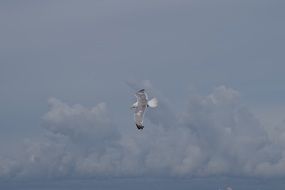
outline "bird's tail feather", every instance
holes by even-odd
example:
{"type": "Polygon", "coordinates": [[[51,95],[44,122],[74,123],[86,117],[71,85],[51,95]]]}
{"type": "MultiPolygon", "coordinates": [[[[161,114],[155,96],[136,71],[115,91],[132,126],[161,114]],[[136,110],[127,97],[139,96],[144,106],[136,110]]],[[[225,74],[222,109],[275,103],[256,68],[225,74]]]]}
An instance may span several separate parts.
{"type": "Polygon", "coordinates": [[[153,98],[149,101],[148,102],[148,106],[152,108],[154,108],[158,106],[158,102],[157,98],[153,98]]]}

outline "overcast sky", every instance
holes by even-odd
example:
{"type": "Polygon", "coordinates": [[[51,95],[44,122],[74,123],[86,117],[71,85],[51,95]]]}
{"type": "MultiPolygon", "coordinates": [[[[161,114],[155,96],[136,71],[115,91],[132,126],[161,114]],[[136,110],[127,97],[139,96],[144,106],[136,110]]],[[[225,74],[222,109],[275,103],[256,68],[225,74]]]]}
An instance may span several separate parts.
{"type": "Polygon", "coordinates": [[[285,2],[281,0],[174,0],[103,0],[93,1],[89,0],[31,1],[0,1],[0,128],[0,187],[13,190],[18,189],[104,189],[133,189],[138,186],[142,189],[172,189],[178,187],[185,189],[217,190],[244,189],[284,189],[285,165],[285,89],[284,85],[285,77],[285,24],[285,2]],[[144,131],[138,131],[135,126],[130,106],[135,101],[134,92],[144,87],[151,97],[156,96],[159,100],[159,107],[146,113],[144,131]]]}

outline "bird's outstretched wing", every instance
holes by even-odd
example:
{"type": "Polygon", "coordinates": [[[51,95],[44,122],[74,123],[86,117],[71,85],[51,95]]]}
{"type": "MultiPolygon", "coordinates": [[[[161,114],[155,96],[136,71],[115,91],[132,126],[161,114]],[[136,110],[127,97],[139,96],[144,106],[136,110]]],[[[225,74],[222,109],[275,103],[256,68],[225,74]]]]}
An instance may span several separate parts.
{"type": "Polygon", "coordinates": [[[147,106],[145,105],[139,105],[135,110],[134,116],[135,122],[138,128],[141,127],[143,128],[143,121],[145,110],[147,106]]]}
{"type": "Polygon", "coordinates": [[[136,92],[135,96],[137,97],[138,104],[147,105],[147,101],[148,99],[147,94],[146,94],[144,89],[141,89],[143,90],[138,90],[140,91],[136,92]]]}
{"type": "Polygon", "coordinates": [[[144,128],[143,123],[144,114],[146,109],[148,105],[148,97],[144,89],[137,91],[135,95],[137,98],[137,106],[135,110],[134,117],[136,125],[138,129],[142,129],[144,128]]]}

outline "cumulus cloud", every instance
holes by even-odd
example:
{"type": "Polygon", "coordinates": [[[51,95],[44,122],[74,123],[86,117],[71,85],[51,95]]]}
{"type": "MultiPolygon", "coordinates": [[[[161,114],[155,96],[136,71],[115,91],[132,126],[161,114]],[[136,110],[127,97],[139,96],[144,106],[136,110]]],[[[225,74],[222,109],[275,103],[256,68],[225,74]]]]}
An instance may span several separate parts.
{"type": "Polygon", "coordinates": [[[78,104],[76,105],[70,106],[66,104],[55,98],[51,98],[49,101],[50,111],[44,115],[43,119],[45,122],[45,128],[52,133],[62,135],[67,137],[71,140],[76,142],[79,141],[79,142],[88,140],[92,141],[96,141],[96,144],[106,143],[107,138],[109,142],[117,138],[117,130],[116,126],[112,124],[111,119],[107,112],[106,103],[99,103],[96,107],[88,109],[78,104]]]}
{"type": "Polygon", "coordinates": [[[213,92],[206,96],[192,96],[187,101],[187,109],[179,113],[174,113],[171,109],[169,102],[162,94],[154,90],[150,82],[146,81],[143,86],[153,90],[154,94],[159,96],[160,108],[147,114],[147,118],[153,127],[147,128],[141,132],[131,128],[132,132],[127,133],[110,117],[108,106],[103,102],[92,108],[88,108],[81,105],[69,105],[55,98],[49,100],[49,111],[43,116],[44,126],[47,132],[46,138],[39,142],[27,142],[23,157],[11,160],[0,158],[0,178],[27,178],[31,177],[62,178],[108,176],[138,176],[147,175],[154,176],[199,177],[223,175],[238,176],[269,177],[284,176],[285,168],[284,136],[285,132],[282,127],[276,127],[269,132],[250,111],[240,102],[239,93],[233,89],[222,86],[215,88],[213,92]]]}

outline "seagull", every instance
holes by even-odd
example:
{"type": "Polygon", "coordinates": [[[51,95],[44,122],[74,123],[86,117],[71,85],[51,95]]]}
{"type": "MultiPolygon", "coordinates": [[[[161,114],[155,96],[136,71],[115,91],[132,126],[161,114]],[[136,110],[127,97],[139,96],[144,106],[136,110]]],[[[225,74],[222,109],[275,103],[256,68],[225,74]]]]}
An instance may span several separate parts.
{"type": "Polygon", "coordinates": [[[145,89],[140,89],[142,90],[137,91],[135,95],[137,99],[137,103],[136,101],[131,107],[131,109],[134,109],[134,118],[136,126],[138,130],[142,130],[144,128],[143,123],[143,121],[144,113],[147,107],[149,107],[154,108],[158,106],[158,102],[156,98],[152,98],[152,99],[148,101],[148,97],[145,91],[145,89]]]}

